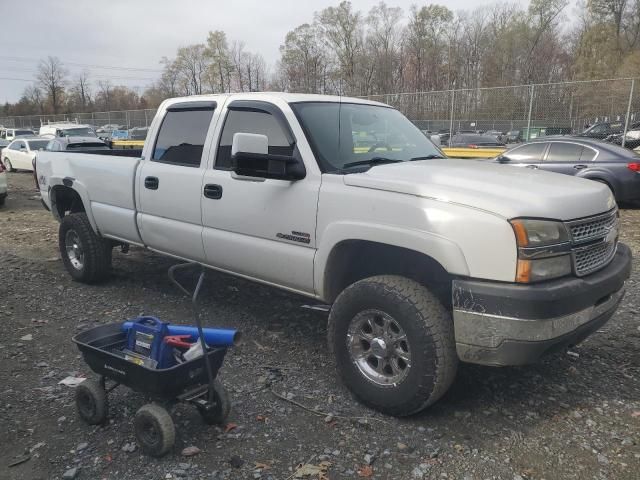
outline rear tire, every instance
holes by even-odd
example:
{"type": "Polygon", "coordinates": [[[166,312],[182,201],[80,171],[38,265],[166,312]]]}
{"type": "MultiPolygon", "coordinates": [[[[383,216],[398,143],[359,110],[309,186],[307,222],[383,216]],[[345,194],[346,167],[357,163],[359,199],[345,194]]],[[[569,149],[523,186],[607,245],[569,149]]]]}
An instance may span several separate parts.
{"type": "Polygon", "coordinates": [[[6,196],[2,196],[1,198],[0,196],[0,207],[3,206],[4,206],[6,200],[6,196]]]}
{"type": "Polygon", "coordinates": [[[206,411],[204,407],[198,407],[198,411],[202,417],[204,422],[209,425],[220,425],[225,424],[230,412],[231,406],[229,398],[225,388],[221,382],[215,378],[213,387],[214,391],[214,398],[216,402],[216,407],[206,411]]]}
{"type": "Polygon", "coordinates": [[[95,283],[103,280],[108,277],[111,269],[112,253],[112,246],[111,242],[100,237],[95,233],[85,213],[73,213],[64,217],[59,227],[59,249],[66,269],[75,280],[85,283],[95,283]]]}
{"type": "Polygon", "coordinates": [[[160,457],[166,454],[173,446],[175,442],[175,426],[167,410],[160,406],[155,404],[146,404],[139,409],[134,418],[134,427],[136,437],[144,453],[156,457],[160,457]]]}
{"type": "Polygon", "coordinates": [[[364,403],[386,414],[397,416],[407,416],[418,412],[437,401],[449,388],[455,377],[458,360],[451,316],[435,296],[421,284],[402,276],[373,276],[352,284],[339,295],[331,309],[328,328],[329,345],[335,356],[338,372],[346,386],[364,403]]]}

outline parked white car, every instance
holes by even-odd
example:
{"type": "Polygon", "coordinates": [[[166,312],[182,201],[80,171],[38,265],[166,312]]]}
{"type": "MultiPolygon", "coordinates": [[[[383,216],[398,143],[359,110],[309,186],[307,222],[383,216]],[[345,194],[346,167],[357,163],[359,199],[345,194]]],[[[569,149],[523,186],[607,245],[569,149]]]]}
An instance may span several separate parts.
{"type": "Polygon", "coordinates": [[[58,137],[76,136],[89,137],[87,136],[97,137],[96,133],[90,125],[85,125],[74,123],[61,123],[57,124],[52,124],[42,125],[39,130],[39,135],[43,137],[51,138],[58,137]]]}
{"type": "Polygon", "coordinates": [[[2,162],[5,168],[10,172],[17,170],[24,170],[33,171],[32,163],[37,151],[45,148],[49,142],[49,139],[35,138],[19,138],[10,143],[8,146],[2,149],[2,162]]]}
{"type": "Polygon", "coordinates": [[[0,206],[4,205],[6,198],[8,194],[8,188],[6,171],[4,167],[0,161],[0,206]]]}

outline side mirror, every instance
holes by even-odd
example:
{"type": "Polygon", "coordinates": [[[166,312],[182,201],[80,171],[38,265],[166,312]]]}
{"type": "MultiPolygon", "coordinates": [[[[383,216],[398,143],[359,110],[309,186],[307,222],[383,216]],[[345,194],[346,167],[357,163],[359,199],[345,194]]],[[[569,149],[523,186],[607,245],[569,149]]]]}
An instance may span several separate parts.
{"type": "Polygon", "coordinates": [[[240,176],[288,180],[294,181],[302,179],[307,175],[303,164],[294,156],[268,154],[268,139],[266,135],[246,133],[235,133],[233,137],[231,153],[232,168],[235,173],[240,176]]]}

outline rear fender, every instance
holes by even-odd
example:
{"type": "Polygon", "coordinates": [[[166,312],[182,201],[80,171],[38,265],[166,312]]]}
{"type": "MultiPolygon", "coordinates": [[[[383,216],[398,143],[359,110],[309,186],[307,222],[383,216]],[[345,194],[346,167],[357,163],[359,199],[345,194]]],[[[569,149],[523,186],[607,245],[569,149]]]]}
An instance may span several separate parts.
{"type": "Polygon", "coordinates": [[[91,201],[86,186],[76,179],[71,177],[50,177],[49,182],[49,196],[51,204],[51,210],[54,216],[58,221],[62,220],[56,207],[56,192],[58,192],[62,189],[71,189],[80,197],[87,217],[93,229],[96,233],[100,233],[91,210],[91,201]]]}
{"type": "Polygon", "coordinates": [[[615,191],[619,191],[619,183],[615,176],[609,171],[603,168],[599,167],[592,168],[588,168],[581,171],[575,176],[586,179],[593,180],[598,180],[606,182],[615,191]]]}

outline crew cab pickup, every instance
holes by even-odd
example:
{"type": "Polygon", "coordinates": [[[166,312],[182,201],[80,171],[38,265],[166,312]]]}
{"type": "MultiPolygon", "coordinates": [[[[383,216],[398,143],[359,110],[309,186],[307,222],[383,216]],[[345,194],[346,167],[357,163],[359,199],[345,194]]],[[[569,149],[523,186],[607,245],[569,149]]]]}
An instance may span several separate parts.
{"type": "Polygon", "coordinates": [[[453,382],[459,361],[498,366],[530,364],[546,353],[577,343],[602,326],[615,312],[623,296],[631,268],[630,248],[618,242],[618,214],[615,200],[606,185],[548,172],[526,171],[472,161],[449,159],[401,113],[386,105],[354,98],[278,93],[246,93],[168,99],[159,107],[139,158],[67,152],[43,152],[37,158],[35,174],[42,197],[60,223],[59,244],[63,262],[74,279],[93,283],[108,277],[113,246],[130,244],[317,299],[331,306],[328,322],[328,342],[342,380],[363,402],[386,413],[399,416],[413,414],[438,400],[453,382]],[[375,139],[363,146],[359,138],[375,139]]]}

